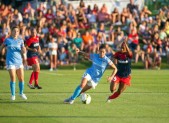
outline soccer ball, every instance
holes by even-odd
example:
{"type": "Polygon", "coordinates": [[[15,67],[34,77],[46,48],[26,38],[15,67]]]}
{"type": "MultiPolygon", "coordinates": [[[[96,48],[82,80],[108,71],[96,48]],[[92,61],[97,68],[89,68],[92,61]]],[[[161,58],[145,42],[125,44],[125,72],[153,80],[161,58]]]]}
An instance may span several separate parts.
{"type": "Polygon", "coordinates": [[[91,100],[91,96],[88,94],[82,93],[81,95],[81,99],[82,103],[86,104],[90,104],[91,100]]]}

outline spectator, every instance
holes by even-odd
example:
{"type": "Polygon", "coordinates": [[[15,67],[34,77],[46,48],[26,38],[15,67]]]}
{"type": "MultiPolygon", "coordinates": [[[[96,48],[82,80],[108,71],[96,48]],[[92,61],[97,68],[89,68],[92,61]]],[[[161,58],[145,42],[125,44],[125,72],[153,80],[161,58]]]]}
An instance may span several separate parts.
{"type": "Polygon", "coordinates": [[[68,63],[68,55],[64,47],[61,47],[61,51],[59,53],[59,62],[58,60],[59,64],[60,65],[67,65],[68,63]]]}
{"type": "Polygon", "coordinates": [[[51,36],[53,35],[49,35],[49,40],[50,42],[48,44],[49,51],[50,63],[50,71],[56,70],[57,66],[57,50],[58,46],[56,42],[55,43],[56,39],[53,37],[51,36]]]}
{"type": "Polygon", "coordinates": [[[153,63],[154,61],[153,66],[155,68],[160,69],[161,65],[161,58],[157,52],[156,51],[154,58],[153,63]]]}

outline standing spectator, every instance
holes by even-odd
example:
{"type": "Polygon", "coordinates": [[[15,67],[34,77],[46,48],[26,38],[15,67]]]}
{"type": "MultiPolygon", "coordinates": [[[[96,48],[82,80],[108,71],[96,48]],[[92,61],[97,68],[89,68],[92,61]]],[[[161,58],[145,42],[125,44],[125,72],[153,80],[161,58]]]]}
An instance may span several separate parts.
{"type": "Polygon", "coordinates": [[[129,10],[132,15],[134,12],[134,11],[138,11],[138,7],[134,4],[134,0],[130,0],[130,2],[127,6],[127,7],[129,10]]]}
{"type": "Polygon", "coordinates": [[[49,51],[50,63],[50,71],[56,70],[57,64],[57,50],[58,46],[56,42],[55,43],[55,39],[54,36],[53,38],[51,34],[49,39],[50,41],[48,44],[49,51]]]}

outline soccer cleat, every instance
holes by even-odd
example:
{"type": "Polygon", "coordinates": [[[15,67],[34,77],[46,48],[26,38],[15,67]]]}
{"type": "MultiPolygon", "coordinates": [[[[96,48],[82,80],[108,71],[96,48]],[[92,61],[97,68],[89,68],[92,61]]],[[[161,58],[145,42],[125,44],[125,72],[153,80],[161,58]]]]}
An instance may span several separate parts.
{"type": "Polygon", "coordinates": [[[53,71],[53,68],[50,68],[49,71],[53,71]]]}
{"type": "Polygon", "coordinates": [[[65,104],[73,104],[74,102],[74,100],[70,98],[66,99],[64,101],[65,104]]]}
{"type": "Polygon", "coordinates": [[[15,96],[11,96],[11,100],[14,101],[15,100],[15,96]]]}
{"type": "Polygon", "coordinates": [[[34,88],[41,89],[42,89],[42,87],[38,85],[35,85],[34,88]]]}
{"type": "Polygon", "coordinates": [[[25,94],[20,94],[20,97],[25,100],[27,100],[27,98],[25,94]]]}
{"type": "Polygon", "coordinates": [[[108,97],[106,101],[108,103],[112,102],[110,101],[112,100],[108,97]]]}
{"type": "Polygon", "coordinates": [[[30,89],[35,89],[35,87],[31,84],[29,83],[27,84],[30,89]]]}

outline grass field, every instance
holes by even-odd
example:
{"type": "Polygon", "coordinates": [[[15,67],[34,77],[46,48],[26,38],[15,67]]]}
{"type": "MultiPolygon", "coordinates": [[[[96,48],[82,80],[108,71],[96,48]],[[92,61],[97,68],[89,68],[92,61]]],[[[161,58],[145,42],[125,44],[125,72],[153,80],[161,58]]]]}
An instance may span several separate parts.
{"type": "MultiPolygon", "coordinates": [[[[104,75],[96,89],[88,91],[92,98],[91,104],[87,105],[81,103],[79,97],[73,105],[63,104],[63,100],[71,95],[74,89],[79,83],[84,70],[78,70],[74,71],[70,70],[58,70],[57,72],[41,71],[40,78],[40,85],[44,88],[41,90],[30,90],[26,85],[30,75],[31,71],[25,71],[25,92],[28,98],[26,102],[20,99],[20,98],[17,94],[14,102],[10,102],[9,80],[9,76],[7,71],[3,70],[4,71],[0,71],[0,123],[30,123],[32,122],[41,123],[89,123],[93,122],[100,123],[153,123],[169,123],[169,70],[132,70],[132,85],[118,98],[110,103],[105,103],[107,96],[110,94],[109,89],[109,85],[106,81],[106,76],[112,72],[109,69],[104,75]]],[[[18,95],[18,85],[16,89],[18,95]]]]}

